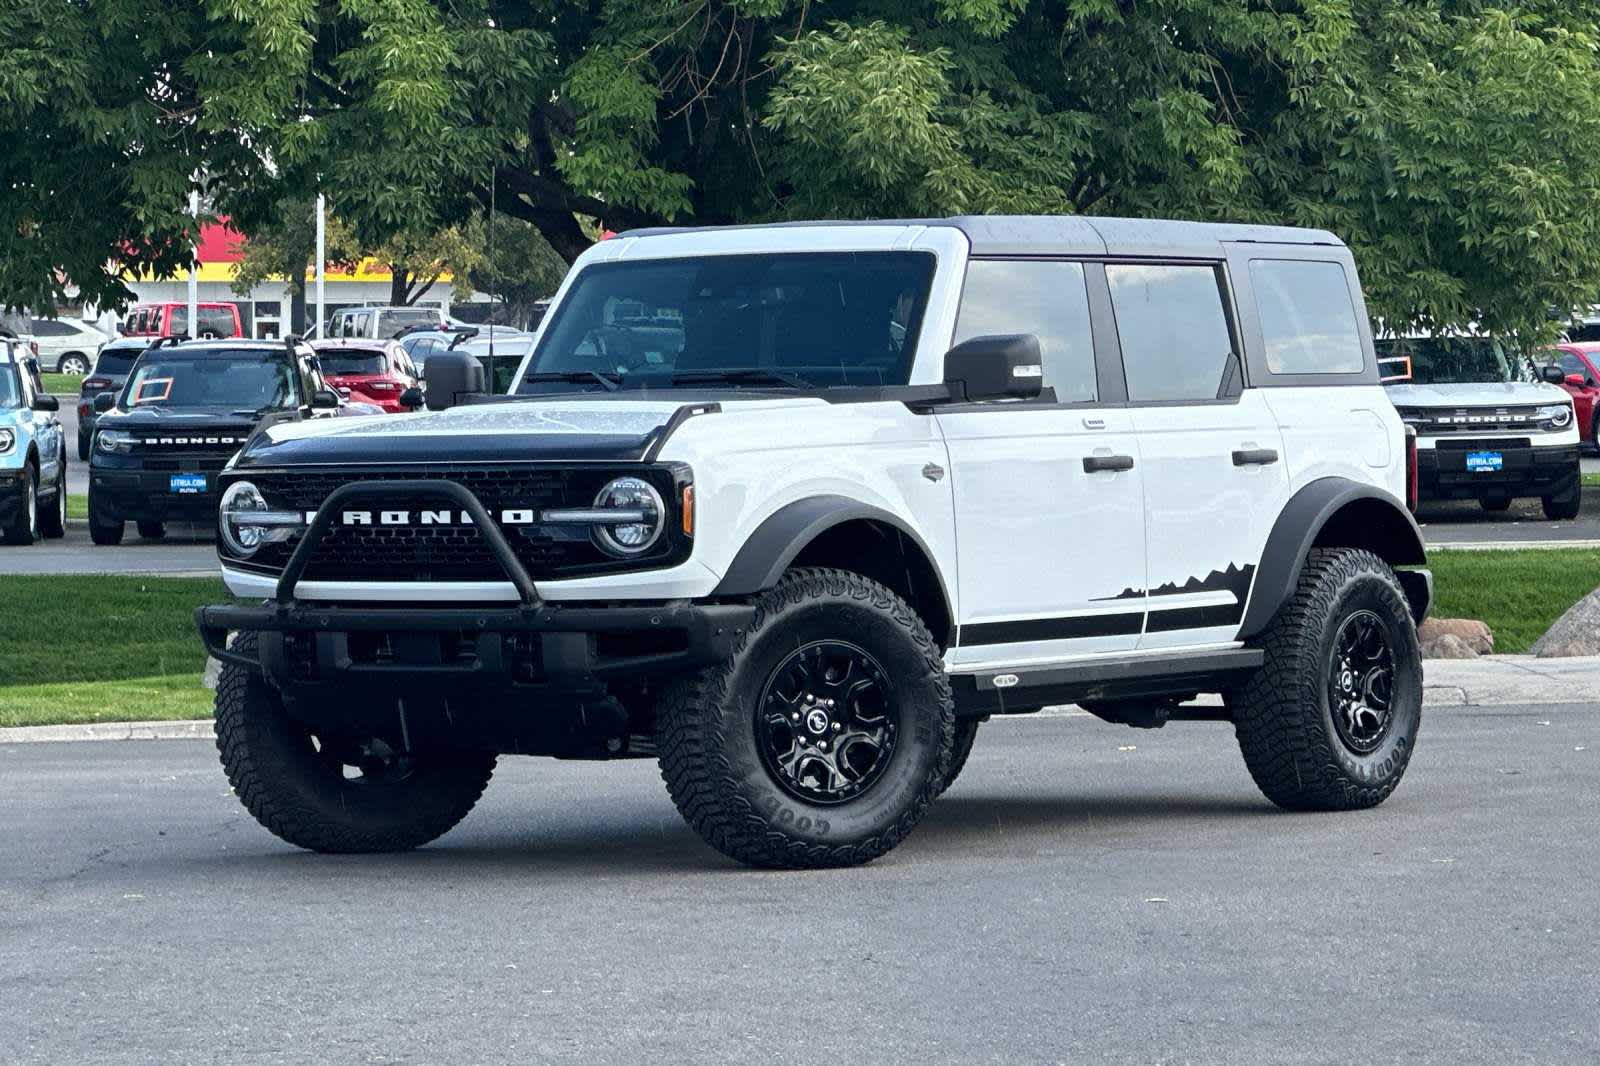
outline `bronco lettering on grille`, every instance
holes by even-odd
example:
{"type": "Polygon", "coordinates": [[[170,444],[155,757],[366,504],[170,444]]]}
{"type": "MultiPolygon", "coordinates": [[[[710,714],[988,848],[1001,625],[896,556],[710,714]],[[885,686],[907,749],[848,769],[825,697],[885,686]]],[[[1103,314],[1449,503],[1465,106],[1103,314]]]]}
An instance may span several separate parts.
{"type": "MultiPolygon", "coordinates": [[[[410,526],[471,525],[472,521],[468,512],[445,509],[415,511],[411,510],[345,511],[341,513],[341,524],[348,526],[410,526]]],[[[514,508],[501,510],[497,520],[503,525],[533,525],[536,521],[536,510],[528,508],[514,508]]]]}

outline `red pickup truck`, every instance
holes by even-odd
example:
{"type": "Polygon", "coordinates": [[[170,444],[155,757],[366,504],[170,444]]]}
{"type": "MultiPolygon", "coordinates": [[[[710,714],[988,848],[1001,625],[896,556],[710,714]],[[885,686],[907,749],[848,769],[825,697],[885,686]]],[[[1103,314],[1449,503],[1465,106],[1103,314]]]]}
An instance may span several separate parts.
{"type": "MultiPolygon", "coordinates": [[[[188,307],[186,302],[159,302],[135,305],[124,317],[121,332],[127,336],[188,336],[191,332],[188,327],[188,307]]],[[[242,324],[237,305],[230,303],[214,303],[202,302],[197,304],[198,333],[194,339],[219,339],[243,336],[242,324]]]]}

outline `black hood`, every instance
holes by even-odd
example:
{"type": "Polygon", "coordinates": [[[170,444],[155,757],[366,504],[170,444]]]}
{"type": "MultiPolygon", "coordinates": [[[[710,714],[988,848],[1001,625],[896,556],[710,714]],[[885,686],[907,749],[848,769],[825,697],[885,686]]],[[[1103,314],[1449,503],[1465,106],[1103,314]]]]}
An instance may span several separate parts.
{"type": "Polygon", "coordinates": [[[246,436],[265,419],[255,418],[227,411],[198,408],[176,409],[138,408],[130,411],[115,408],[96,417],[97,429],[116,430],[145,434],[156,432],[192,432],[225,433],[246,436]]]}

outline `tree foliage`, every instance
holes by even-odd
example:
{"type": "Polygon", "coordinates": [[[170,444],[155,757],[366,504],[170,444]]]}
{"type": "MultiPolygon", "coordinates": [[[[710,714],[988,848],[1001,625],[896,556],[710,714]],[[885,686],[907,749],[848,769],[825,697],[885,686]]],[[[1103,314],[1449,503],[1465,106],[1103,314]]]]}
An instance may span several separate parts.
{"type": "Polygon", "coordinates": [[[251,231],[285,200],[321,189],[364,244],[457,226],[486,205],[531,225],[569,262],[589,243],[583,217],[616,230],[640,224],[990,212],[1080,212],[1285,222],[1333,228],[1356,250],[1373,310],[1389,322],[1538,331],[1550,307],[1586,302],[1600,291],[1600,172],[1589,160],[1600,133],[1600,0],[723,0],[249,0],[172,4],[164,0],[8,0],[0,15],[0,136],[11,150],[0,152],[0,299],[42,302],[68,276],[92,296],[117,296],[120,268],[176,269],[188,254],[183,197],[196,170],[208,174],[218,206],[251,231]]]}

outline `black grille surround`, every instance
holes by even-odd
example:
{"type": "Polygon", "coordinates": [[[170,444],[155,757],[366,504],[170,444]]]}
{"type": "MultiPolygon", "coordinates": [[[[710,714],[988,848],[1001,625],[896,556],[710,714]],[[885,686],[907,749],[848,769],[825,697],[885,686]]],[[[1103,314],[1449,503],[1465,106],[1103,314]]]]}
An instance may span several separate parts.
{"type": "MultiPolygon", "coordinates": [[[[533,523],[498,523],[514,551],[535,581],[654,569],[676,565],[688,558],[693,540],[682,532],[678,503],[691,475],[683,464],[596,463],[562,464],[532,462],[512,465],[364,466],[357,468],[289,468],[228,471],[219,480],[221,490],[242,479],[257,485],[273,509],[313,513],[336,488],[353,481],[392,480],[446,480],[465,486],[498,521],[503,511],[533,511],[533,523]],[[546,509],[590,507],[605,483],[622,476],[640,477],[656,488],[666,506],[665,529],[655,545],[638,557],[618,558],[600,548],[586,525],[541,525],[538,513],[546,509]]],[[[360,509],[372,512],[372,525],[335,524],[310,561],[303,579],[338,581],[503,581],[508,579],[483,538],[470,523],[421,524],[419,513],[444,509],[436,495],[398,496],[365,504],[360,509]],[[409,511],[410,521],[386,523],[379,519],[382,511],[409,511]]],[[[264,574],[282,573],[299,539],[265,546],[248,557],[236,557],[219,539],[219,551],[227,566],[264,574]]]]}

